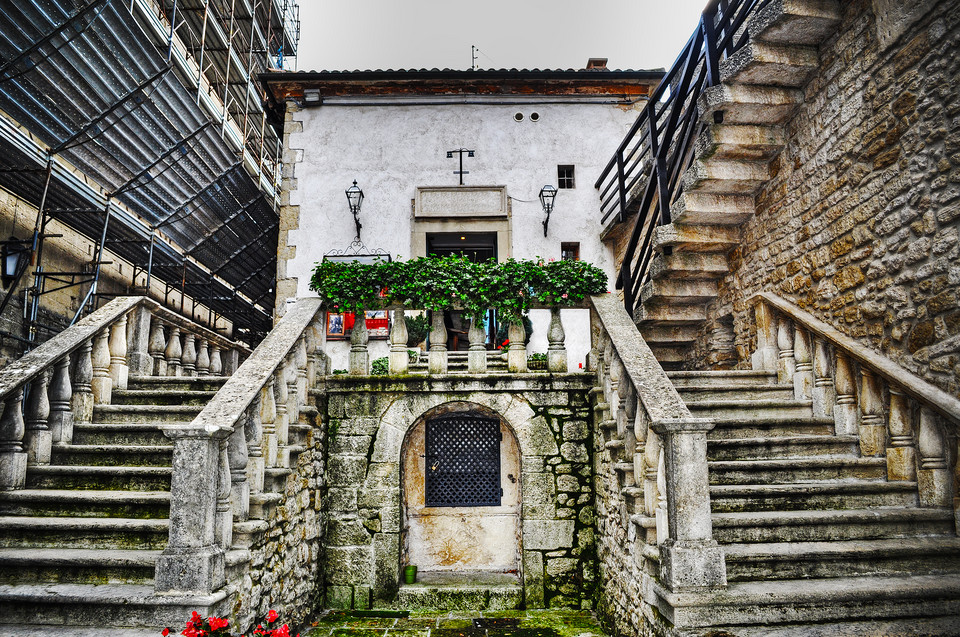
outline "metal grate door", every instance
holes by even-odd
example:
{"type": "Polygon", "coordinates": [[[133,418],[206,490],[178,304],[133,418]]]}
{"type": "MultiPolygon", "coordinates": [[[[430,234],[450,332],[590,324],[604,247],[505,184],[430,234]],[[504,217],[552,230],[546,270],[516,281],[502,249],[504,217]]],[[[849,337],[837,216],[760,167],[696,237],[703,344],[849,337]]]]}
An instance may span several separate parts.
{"type": "Polygon", "coordinates": [[[471,413],[458,413],[431,419],[426,422],[426,459],[425,506],[499,506],[501,502],[500,471],[500,424],[497,419],[487,418],[471,413]]]}

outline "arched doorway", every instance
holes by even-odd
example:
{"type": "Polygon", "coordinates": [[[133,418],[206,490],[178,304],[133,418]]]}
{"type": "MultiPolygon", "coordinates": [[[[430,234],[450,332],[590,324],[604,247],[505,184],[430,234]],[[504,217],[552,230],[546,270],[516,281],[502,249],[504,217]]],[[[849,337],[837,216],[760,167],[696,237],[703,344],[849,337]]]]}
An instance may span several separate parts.
{"type": "Polygon", "coordinates": [[[521,471],[519,447],[514,433],[498,414],[477,404],[458,402],[443,405],[424,414],[409,430],[404,443],[401,481],[404,524],[402,565],[415,564],[421,572],[481,572],[518,573],[520,562],[520,481],[521,471]]]}

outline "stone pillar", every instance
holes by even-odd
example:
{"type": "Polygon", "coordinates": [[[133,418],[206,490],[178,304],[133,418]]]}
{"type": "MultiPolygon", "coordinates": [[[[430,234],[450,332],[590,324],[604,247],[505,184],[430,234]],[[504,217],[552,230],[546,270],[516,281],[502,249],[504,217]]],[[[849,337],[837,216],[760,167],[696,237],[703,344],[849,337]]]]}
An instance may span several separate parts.
{"type": "Polygon", "coordinates": [[[352,375],[370,375],[370,365],[368,349],[369,337],[365,322],[365,312],[362,310],[356,313],[356,317],[351,335],[351,346],[349,356],[349,373],[352,375]]]}
{"type": "Polygon", "coordinates": [[[910,401],[903,393],[891,387],[889,391],[890,395],[890,404],[888,420],[889,440],[889,445],[886,450],[888,477],[889,481],[915,481],[917,477],[916,458],[916,452],[911,423],[910,401]]]}
{"type": "Polygon", "coordinates": [[[792,324],[789,318],[785,316],[780,316],[777,325],[777,341],[779,353],[777,372],[778,374],[778,383],[785,384],[792,384],[795,371],[796,371],[796,362],[794,357],[792,328],[792,324]]]}
{"type": "Polygon", "coordinates": [[[199,339],[199,346],[196,363],[196,375],[200,377],[204,377],[209,375],[210,360],[208,342],[204,339],[199,339]]]}
{"type": "Polygon", "coordinates": [[[389,365],[389,370],[391,374],[407,374],[409,366],[409,356],[407,352],[407,343],[408,333],[404,317],[404,312],[403,307],[392,311],[393,317],[392,329],[389,336],[390,342],[389,365]]]}
{"type": "Polygon", "coordinates": [[[201,427],[170,425],[160,427],[165,435],[174,441],[173,470],[171,485],[170,526],[168,546],[158,558],[155,569],[155,588],[158,593],[185,593],[208,594],[225,585],[225,567],[224,550],[218,543],[216,533],[217,523],[218,482],[221,458],[220,447],[230,430],[209,431],[201,427]]]}
{"type": "Polygon", "coordinates": [[[483,328],[483,323],[482,319],[474,317],[471,321],[468,333],[469,346],[468,357],[468,373],[481,374],[486,373],[487,369],[487,352],[485,343],[486,339],[486,334],[483,328]]]}
{"type": "Polygon", "coordinates": [[[72,401],[72,411],[75,423],[91,423],[94,405],[94,398],[92,390],[93,369],[92,362],[92,341],[87,341],[78,348],[74,372],[74,377],[72,401]]]}
{"type": "Polygon", "coordinates": [[[567,372],[567,353],[565,347],[565,334],[561,319],[561,312],[560,307],[555,306],[550,309],[551,316],[547,334],[548,342],[547,363],[548,371],[555,373],[563,373],[567,372]]]}
{"type": "Polygon", "coordinates": [[[952,507],[951,479],[946,450],[946,437],[939,423],[936,412],[925,406],[920,406],[918,446],[920,457],[919,468],[917,472],[920,505],[926,507],[952,507]]]}
{"type": "Polygon", "coordinates": [[[839,435],[857,434],[857,412],[855,392],[855,385],[852,365],[849,358],[844,354],[838,351],[836,355],[836,362],[834,374],[834,381],[836,396],[836,403],[834,409],[835,433],[839,435]]]}
{"type": "Polygon", "coordinates": [[[230,349],[225,351],[223,365],[223,376],[232,376],[234,372],[238,369],[240,363],[239,358],[240,352],[236,349],[230,349]]]}
{"type": "Polygon", "coordinates": [[[73,413],[71,408],[72,390],[69,371],[70,363],[70,356],[63,356],[55,365],[49,390],[50,412],[48,423],[52,436],[53,443],[71,443],[73,436],[73,413]]]}
{"type": "Polygon", "coordinates": [[[271,376],[266,382],[260,393],[260,421],[263,428],[263,449],[264,463],[266,467],[275,467],[277,463],[276,407],[274,385],[274,376],[271,376]]]}
{"type": "Polygon", "coordinates": [[[443,311],[437,310],[432,312],[432,324],[431,328],[428,360],[429,374],[446,374],[448,369],[447,348],[447,331],[444,322],[443,311]]]}
{"type": "Polygon", "coordinates": [[[196,372],[197,351],[195,344],[196,336],[189,332],[184,333],[184,341],[181,359],[181,375],[188,377],[196,377],[196,372]]]}
{"type": "Polygon", "coordinates": [[[812,355],[808,331],[797,326],[794,331],[794,355],[796,363],[796,370],[794,376],[794,397],[799,400],[811,399],[813,394],[814,376],[812,355]]]}
{"type": "Polygon", "coordinates": [[[25,432],[25,425],[22,415],[22,404],[23,388],[20,387],[9,393],[3,401],[3,411],[0,417],[0,490],[10,490],[24,488],[27,463],[27,454],[24,450],[23,443],[25,432]]]}
{"type": "Polygon", "coordinates": [[[512,373],[525,373],[528,371],[527,366],[527,357],[525,341],[526,337],[525,328],[522,321],[509,323],[507,332],[509,343],[509,349],[507,355],[508,371],[512,373]]]}
{"type": "Polygon", "coordinates": [[[245,417],[235,424],[234,432],[228,437],[228,449],[230,480],[230,493],[229,497],[232,513],[232,520],[240,522],[249,520],[250,502],[250,484],[247,477],[248,459],[248,450],[245,417]]]}
{"type": "Polygon", "coordinates": [[[108,345],[110,357],[109,370],[114,389],[125,390],[128,384],[129,369],[127,363],[127,316],[124,315],[111,325],[108,345]]]}
{"type": "Polygon", "coordinates": [[[707,461],[707,433],[715,424],[705,419],[678,419],[654,422],[651,427],[663,438],[668,514],[668,538],[660,544],[661,568],[661,582],[673,592],[727,586],[724,553],[712,536],[712,528],[707,461]]]}
{"type": "Polygon", "coordinates": [[[764,370],[770,372],[777,372],[777,351],[776,322],[772,309],[762,301],[755,304],[755,316],[757,332],[758,346],[751,360],[751,365],[754,370],[764,370]]]}
{"type": "Polygon", "coordinates": [[[162,323],[155,317],[152,324],[148,349],[153,362],[152,370],[146,375],[163,376],[167,376],[167,363],[164,355],[164,351],[166,346],[162,323]]]}
{"type": "Polygon", "coordinates": [[[109,331],[104,329],[94,337],[92,353],[92,365],[93,373],[91,385],[95,404],[111,404],[112,396],[112,385],[113,381],[110,374],[110,364],[111,360],[108,342],[109,336],[109,331]]]}
{"type": "Polygon", "coordinates": [[[834,403],[836,398],[833,387],[833,380],[830,376],[829,352],[826,340],[817,338],[815,342],[813,367],[814,365],[813,410],[814,416],[827,417],[832,416],[834,403]]]}
{"type": "Polygon", "coordinates": [[[128,346],[127,363],[129,367],[129,373],[136,376],[148,376],[154,373],[154,358],[150,347],[153,334],[151,328],[151,310],[144,304],[140,302],[129,314],[129,326],[130,337],[128,346]]]}
{"type": "Polygon", "coordinates": [[[181,365],[182,349],[180,335],[180,328],[177,326],[172,326],[165,351],[165,356],[167,364],[167,376],[181,376],[181,365]]]}
{"type": "Polygon", "coordinates": [[[211,343],[210,350],[210,356],[209,375],[217,377],[221,376],[223,373],[223,366],[220,347],[215,343],[211,343]]]}
{"type": "Polygon", "coordinates": [[[861,383],[860,402],[861,420],[859,426],[859,439],[861,455],[865,457],[872,456],[882,456],[886,447],[886,428],[883,417],[883,410],[878,379],[874,374],[865,368],[861,368],[861,383]]]}

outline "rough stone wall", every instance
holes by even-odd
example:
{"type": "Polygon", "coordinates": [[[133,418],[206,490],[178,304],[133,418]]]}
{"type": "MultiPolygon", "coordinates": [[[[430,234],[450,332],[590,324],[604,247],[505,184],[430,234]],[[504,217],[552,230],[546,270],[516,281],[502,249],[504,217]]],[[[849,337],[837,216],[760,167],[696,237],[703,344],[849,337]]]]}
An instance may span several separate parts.
{"type": "MultiPolygon", "coordinates": [[[[283,621],[295,625],[302,624],[314,610],[320,607],[319,576],[323,566],[323,545],[325,522],[321,509],[325,470],[325,432],[320,426],[314,426],[305,442],[306,450],[299,455],[292,473],[285,481],[282,495],[273,515],[269,516],[267,528],[250,547],[250,562],[240,582],[233,609],[234,625],[250,630],[272,609],[278,610],[283,621]]],[[[319,424],[319,417],[311,417],[315,425],[319,424]]]]}
{"type": "Polygon", "coordinates": [[[731,274],[724,280],[695,354],[695,366],[713,367],[711,332],[732,316],[739,367],[749,366],[749,354],[756,346],[752,312],[746,301],[758,291],[769,290],[803,307],[849,335],[951,393],[960,394],[960,244],[960,100],[960,12],[955,1],[925,2],[928,12],[883,12],[876,16],[871,1],[841,3],[844,16],[837,33],[821,46],[821,66],[806,88],[805,101],[787,127],[788,145],[772,166],[773,178],[757,196],[756,217],[745,226],[741,247],[731,255],[731,274]]]}
{"type": "Polygon", "coordinates": [[[394,378],[377,380],[342,377],[327,380],[325,416],[330,443],[328,490],[323,509],[329,520],[323,580],[326,608],[365,608],[392,604],[398,588],[403,531],[400,454],[405,434],[425,412],[452,402],[474,403],[499,414],[517,436],[521,455],[522,563],[525,605],[529,608],[552,607],[592,608],[596,591],[595,524],[591,447],[592,418],[587,403],[589,377],[583,374],[547,375],[532,374],[525,380],[394,378]]]}

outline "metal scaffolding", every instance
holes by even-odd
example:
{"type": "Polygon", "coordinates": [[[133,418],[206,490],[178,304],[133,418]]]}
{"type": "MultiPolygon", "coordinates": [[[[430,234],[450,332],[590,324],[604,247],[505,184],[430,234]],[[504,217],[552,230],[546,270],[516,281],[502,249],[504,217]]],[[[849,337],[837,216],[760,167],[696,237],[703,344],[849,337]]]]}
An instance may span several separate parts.
{"type": "Polygon", "coordinates": [[[270,329],[275,280],[280,135],[266,114],[255,76],[259,71],[278,68],[286,56],[295,55],[299,28],[295,0],[27,0],[0,5],[0,108],[8,117],[0,117],[0,186],[39,209],[32,245],[35,263],[28,321],[35,321],[37,298],[66,285],[89,285],[81,311],[94,305],[104,248],[134,265],[134,285],[138,274],[164,282],[167,297],[174,288],[233,322],[239,336],[253,341],[270,329]],[[56,219],[95,242],[98,255],[86,272],[46,272],[41,258],[48,220],[56,219]]]}

